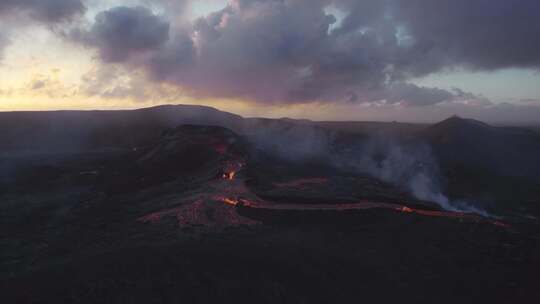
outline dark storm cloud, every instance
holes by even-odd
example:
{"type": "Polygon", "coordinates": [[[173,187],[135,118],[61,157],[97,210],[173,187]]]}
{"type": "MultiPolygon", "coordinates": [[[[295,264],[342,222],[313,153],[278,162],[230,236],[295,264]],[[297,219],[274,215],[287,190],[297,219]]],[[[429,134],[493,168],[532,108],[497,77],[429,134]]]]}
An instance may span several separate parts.
{"type": "Polygon", "coordinates": [[[83,13],[85,11],[85,7],[81,0],[2,0],[0,3],[0,15],[14,13],[24,13],[29,15],[29,16],[42,22],[50,23],[62,21],[69,19],[74,15],[83,13]]]}
{"type": "Polygon", "coordinates": [[[224,97],[239,97],[262,102],[295,102],[328,101],[366,102],[377,100],[408,105],[431,105],[455,99],[478,99],[473,95],[458,90],[450,91],[416,86],[408,83],[411,78],[457,67],[463,67],[478,70],[491,70],[513,67],[540,68],[540,2],[536,0],[509,1],[505,0],[275,0],[234,0],[225,8],[195,21],[192,25],[174,29],[169,40],[167,20],[141,8],[117,8],[101,13],[89,33],[88,44],[96,46],[105,62],[122,61],[129,66],[143,69],[156,80],[175,84],[201,95],[224,97]],[[335,16],[329,13],[330,6],[342,12],[342,16],[335,16]],[[147,51],[143,57],[131,58],[129,54],[147,51]]]}
{"type": "Polygon", "coordinates": [[[158,49],[169,40],[169,23],[158,16],[154,15],[149,9],[142,7],[116,7],[98,14],[95,19],[95,23],[89,31],[83,31],[75,34],[76,38],[81,40],[88,45],[96,47],[99,51],[102,59],[107,62],[120,62],[125,60],[132,54],[158,49]]]}
{"type": "MultiPolygon", "coordinates": [[[[415,41],[411,50],[417,54],[403,60],[413,66],[424,57],[437,57],[439,65],[462,64],[477,69],[483,69],[487,70],[511,67],[540,67],[540,1],[534,0],[523,0],[517,1],[497,0],[403,0],[395,2],[398,4],[394,11],[397,19],[408,31],[415,41]]],[[[419,70],[420,73],[430,72],[434,67],[427,67],[425,71],[419,70]]]]}

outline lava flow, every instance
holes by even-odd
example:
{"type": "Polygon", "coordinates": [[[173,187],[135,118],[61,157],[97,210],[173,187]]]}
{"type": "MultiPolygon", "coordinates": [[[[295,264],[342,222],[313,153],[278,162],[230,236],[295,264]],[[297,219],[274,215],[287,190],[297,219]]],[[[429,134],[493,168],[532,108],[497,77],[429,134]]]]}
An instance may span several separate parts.
{"type": "Polygon", "coordinates": [[[238,172],[245,168],[245,163],[239,156],[225,152],[229,149],[225,148],[222,157],[228,159],[221,162],[221,178],[210,180],[201,192],[194,194],[189,198],[184,200],[181,206],[152,213],[138,219],[139,222],[156,224],[167,218],[171,217],[175,218],[180,227],[200,226],[221,228],[235,226],[260,224],[259,222],[245,217],[238,214],[236,207],[240,204],[237,199],[231,198],[248,192],[243,180],[238,178],[238,172]]]}
{"type": "Polygon", "coordinates": [[[234,206],[238,206],[239,202],[238,200],[224,197],[216,197],[215,200],[218,201],[222,202],[226,204],[234,206]]]}
{"type": "Polygon", "coordinates": [[[222,178],[228,180],[233,180],[236,176],[239,171],[245,166],[245,164],[243,160],[239,160],[235,161],[228,161],[223,164],[222,174],[222,178]]]}
{"type": "Polygon", "coordinates": [[[201,199],[184,205],[180,207],[174,208],[153,213],[140,218],[139,221],[143,223],[151,223],[155,224],[161,222],[164,218],[171,217],[176,218],[177,224],[181,227],[199,226],[212,227],[223,227],[245,225],[256,225],[258,222],[239,215],[234,207],[234,204],[217,204],[210,200],[203,200],[201,199]]]}
{"type": "Polygon", "coordinates": [[[232,172],[227,172],[222,174],[223,179],[232,180],[233,180],[236,174],[236,172],[234,171],[230,171],[232,172]]]}
{"type": "MultiPolygon", "coordinates": [[[[478,222],[489,222],[498,226],[506,226],[501,222],[495,222],[474,214],[437,210],[433,210],[409,207],[411,205],[362,200],[346,199],[347,203],[343,202],[329,203],[318,202],[306,203],[297,203],[291,196],[291,202],[284,198],[279,201],[263,199],[246,186],[244,177],[239,174],[246,167],[244,159],[237,154],[231,153],[226,145],[218,145],[222,160],[219,178],[209,181],[202,191],[192,197],[191,202],[178,207],[153,213],[140,218],[140,222],[155,223],[160,221],[165,217],[171,216],[176,217],[179,226],[190,226],[197,225],[222,227],[227,226],[248,225],[257,224],[258,222],[238,214],[238,208],[250,208],[254,210],[275,211],[324,211],[335,212],[375,209],[382,209],[396,211],[402,213],[433,217],[456,218],[463,220],[478,222]]],[[[277,189],[284,188],[288,191],[310,191],[329,184],[329,178],[323,177],[315,178],[301,178],[284,182],[278,182],[271,184],[277,189]]]]}

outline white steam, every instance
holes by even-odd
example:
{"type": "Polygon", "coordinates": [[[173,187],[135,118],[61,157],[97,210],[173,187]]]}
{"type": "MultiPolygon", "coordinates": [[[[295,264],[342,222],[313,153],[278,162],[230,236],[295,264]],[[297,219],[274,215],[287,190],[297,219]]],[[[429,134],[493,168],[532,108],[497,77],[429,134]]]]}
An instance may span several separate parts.
{"type": "Polygon", "coordinates": [[[443,193],[441,185],[441,175],[439,166],[429,146],[419,142],[399,142],[386,136],[377,136],[360,145],[354,150],[354,154],[350,154],[342,160],[349,167],[405,189],[418,199],[435,203],[445,210],[469,213],[475,213],[484,216],[490,216],[487,212],[464,201],[452,201],[443,193]]]}
{"type": "Polygon", "coordinates": [[[348,143],[340,147],[335,135],[314,127],[306,125],[285,127],[280,126],[268,127],[251,138],[256,145],[263,150],[272,153],[290,161],[300,161],[314,158],[328,161],[332,166],[344,170],[366,174],[399,187],[409,192],[417,199],[436,203],[445,210],[479,214],[485,216],[490,216],[486,211],[464,201],[452,201],[442,192],[440,168],[429,146],[423,142],[398,140],[386,135],[373,136],[366,139],[355,140],[354,144],[348,143]]]}

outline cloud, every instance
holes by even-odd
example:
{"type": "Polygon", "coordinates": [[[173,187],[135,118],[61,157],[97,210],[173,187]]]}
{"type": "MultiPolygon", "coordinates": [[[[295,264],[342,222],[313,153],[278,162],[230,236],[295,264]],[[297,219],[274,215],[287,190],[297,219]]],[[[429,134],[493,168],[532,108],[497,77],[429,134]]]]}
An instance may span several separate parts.
{"type": "Polygon", "coordinates": [[[391,86],[388,92],[386,99],[389,103],[401,103],[405,105],[409,105],[422,106],[436,104],[455,99],[457,96],[446,90],[435,88],[430,88],[418,86],[411,84],[398,83],[398,84],[391,86]]]}
{"type": "Polygon", "coordinates": [[[153,14],[149,9],[142,7],[116,7],[109,10],[101,12],[95,17],[95,22],[89,31],[79,31],[74,33],[76,39],[80,40],[87,45],[98,48],[101,58],[106,62],[121,62],[126,60],[129,56],[137,53],[159,49],[162,46],[169,40],[169,23],[158,16],[153,14]]]}
{"type": "Polygon", "coordinates": [[[518,104],[524,105],[539,106],[540,106],[540,99],[530,98],[525,98],[527,99],[522,99],[518,100],[518,104]]]}
{"type": "Polygon", "coordinates": [[[478,96],[474,94],[455,88],[451,90],[446,90],[437,88],[418,86],[414,84],[401,82],[396,82],[385,85],[378,90],[372,90],[359,95],[361,93],[350,92],[346,99],[347,103],[353,103],[377,105],[383,105],[409,107],[427,106],[445,103],[454,103],[482,105],[487,105],[492,103],[482,96],[478,96]]]}
{"type": "Polygon", "coordinates": [[[6,48],[9,43],[9,39],[8,39],[7,35],[6,35],[1,32],[0,33],[0,62],[2,61],[4,53],[4,49],[6,48]]]}
{"type": "Polygon", "coordinates": [[[81,0],[2,0],[0,3],[0,15],[4,15],[13,13],[20,14],[25,14],[34,19],[46,23],[52,23],[65,21],[73,17],[74,15],[81,14],[85,11],[85,7],[81,0]]]}
{"type": "Polygon", "coordinates": [[[113,99],[128,99],[140,102],[148,101],[157,102],[176,102],[184,96],[183,92],[176,87],[160,83],[150,83],[144,74],[136,71],[127,72],[124,67],[117,65],[109,64],[107,65],[100,65],[94,68],[83,75],[81,84],[77,87],[77,92],[80,96],[91,97],[98,97],[106,100],[113,99]]]}
{"type": "Polygon", "coordinates": [[[31,86],[31,89],[35,91],[35,90],[39,90],[45,87],[46,86],[46,82],[43,80],[37,80],[33,82],[31,86]]]}
{"type": "Polygon", "coordinates": [[[414,72],[421,73],[431,72],[436,67],[455,64],[464,65],[474,69],[490,70],[513,67],[540,67],[540,37],[538,33],[540,29],[540,2],[535,0],[508,1],[504,0],[395,0],[395,20],[407,29],[407,34],[413,38],[414,44],[409,51],[417,53],[405,62],[414,72]],[[423,66],[424,70],[413,67],[424,57],[430,58],[434,66],[423,66]]]}
{"type": "Polygon", "coordinates": [[[177,54],[176,61],[167,61],[166,70],[155,68],[156,60],[147,62],[144,67],[151,71],[154,78],[185,86],[202,95],[226,97],[237,97],[264,102],[301,102],[318,99],[328,96],[335,97],[334,92],[354,82],[354,78],[361,80],[362,76],[369,81],[367,74],[375,75],[381,73],[361,56],[353,57],[351,53],[345,53],[348,57],[340,61],[333,56],[345,51],[346,46],[332,45],[328,33],[330,25],[336,21],[335,17],[325,14],[322,8],[323,1],[233,1],[229,6],[222,10],[196,20],[192,28],[167,51],[172,54],[177,54]],[[350,72],[337,70],[342,63],[351,66],[350,72]],[[332,85],[326,78],[336,78],[332,85]],[[185,54],[181,58],[178,54],[185,54]]]}
{"type": "Polygon", "coordinates": [[[421,87],[410,84],[410,79],[462,66],[474,70],[493,70],[513,67],[540,68],[540,3],[536,0],[524,0],[510,3],[505,0],[362,0],[233,0],[224,8],[196,20],[192,24],[170,25],[170,12],[163,16],[153,14],[149,9],[119,7],[100,13],[90,29],[79,36],[84,43],[97,49],[103,62],[120,62],[129,68],[145,72],[154,81],[177,86],[201,96],[239,98],[262,103],[358,102],[382,101],[407,106],[425,106],[448,102],[490,102],[483,98],[461,91],[421,87]],[[327,12],[330,5],[343,12],[343,16],[335,16],[327,12]]]}
{"type": "Polygon", "coordinates": [[[1,62],[4,49],[9,45],[9,37],[13,28],[24,24],[33,23],[38,23],[48,25],[57,25],[63,22],[70,21],[75,15],[81,15],[85,12],[86,8],[80,0],[0,0],[0,17],[2,21],[0,31],[0,60],[1,62]]]}
{"type": "Polygon", "coordinates": [[[70,98],[76,94],[75,89],[72,85],[68,85],[64,83],[60,80],[56,74],[47,75],[43,74],[35,74],[30,76],[30,80],[21,88],[18,89],[19,93],[24,94],[29,94],[32,96],[46,96],[49,98],[61,99],[70,98]]]}

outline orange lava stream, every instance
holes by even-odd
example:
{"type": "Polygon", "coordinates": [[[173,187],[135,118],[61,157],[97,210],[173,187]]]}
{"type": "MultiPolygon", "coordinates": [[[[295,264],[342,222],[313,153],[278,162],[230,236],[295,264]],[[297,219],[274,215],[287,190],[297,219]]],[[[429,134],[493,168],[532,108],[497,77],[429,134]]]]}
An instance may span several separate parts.
{"type": "Polygon", "coordinates": [[[269,202],[260,200],[256,201],[241,198],[237,199],[218,197],[215,200],[238,207],[243,207],[257,209],[291,211],[350,211],[357,210],[380,209],[387,209],[409,214],[417,214],[423,216],[449,218],[457,218],[475,222],[488,222],[494,225],[501,227],[509,228],[509,225],[500,221],[493,221],[478,215],[474,214],[460,212],[446,211],[435,211],[431,210],[415,209],[402,205],[397,204],[363,201],[356,203],[324,204],[296,204],[269,202]]]}
{"type": "MultiPolygon", "coordinates": [[[[269,202],[259,198],[247,188],[242,178],[238,178],[238,172],[246,166],[243,159],[234,156],[233,159],[222,163],[222,173],[221,178],[209,184],[208,193],[199,195],[193,202],[176,208],[157,212],[138,218],[140,222],[157,223],[165,216],[175,216],[180,226],[198,225],[211,226],[229,226],[259,224],[257,222],[239,215],[236,208],[248,208],[272,210],[295,210],[340,211],[378,209],[386,209],[408,214],[415,214],[423,216],[435,217],[456,218],[479,222],[488,222],[501,227],[510,227],[501,221],[492,221],[475,214],[446,211],[437,211],[412,208],[401,204],[361,201],[354,203],[322,204],[304,204],[269,202]],[[208,217],[208,212],[215,214],[208,217]]],[[[274,183],[275,187],[302,188],[311,185],[323,184],[329,182],[328,178],[304,178],[281,183],[274,183]]],[[[219,152],[227,153],[226,147],[218,147],[219,152]]]]}
{"type": "Polygon", "coordinates": [[[234,171],[229,172],[225,173],[222,175],[223,179],[232,180],[235,178],[236,172],[234,171]]]}

